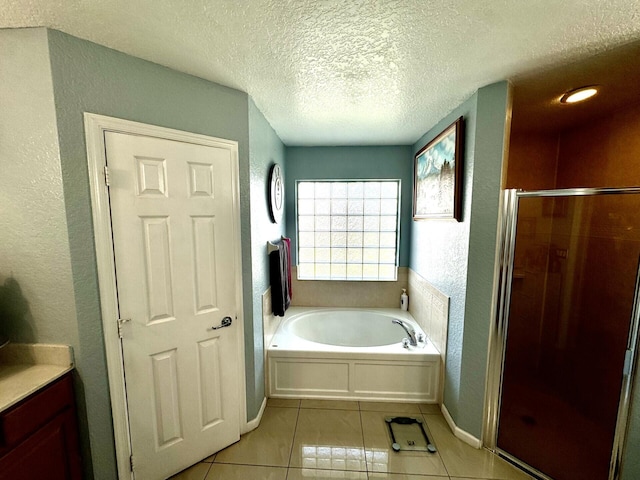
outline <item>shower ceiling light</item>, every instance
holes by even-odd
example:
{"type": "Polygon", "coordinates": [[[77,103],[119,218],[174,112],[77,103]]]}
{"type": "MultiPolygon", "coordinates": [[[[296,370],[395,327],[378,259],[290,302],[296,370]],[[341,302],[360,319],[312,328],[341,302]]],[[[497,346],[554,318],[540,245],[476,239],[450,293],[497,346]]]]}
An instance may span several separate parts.
{"type": "Polygon", "coordinates": [[[564,104],[570,104],[580,102],[592,97],[598,93],[598,87],[594,85],[590,86],[587,86],[571,90],[567,92],[560,98],[560,102],[564,104]]]}

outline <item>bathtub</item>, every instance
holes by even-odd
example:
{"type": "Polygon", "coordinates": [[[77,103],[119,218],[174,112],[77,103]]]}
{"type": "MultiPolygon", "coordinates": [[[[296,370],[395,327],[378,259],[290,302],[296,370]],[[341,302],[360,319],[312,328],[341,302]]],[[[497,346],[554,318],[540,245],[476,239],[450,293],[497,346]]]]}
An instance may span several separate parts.
{"type": "Polygon", "coordinates": [[[267,347],[267,395],[276,398],[298,398],[395,401],[437,403],[440,390],[440,354],[432,343],[427,338],[416,347],[403,348],[402,340],[408,336],[401,326],[392,323],[392,319],[397,318],[412,326],[418,334],[425,335],[409,313],[398,309],[365,309],[294,307],[289,309],[267,347]]]}

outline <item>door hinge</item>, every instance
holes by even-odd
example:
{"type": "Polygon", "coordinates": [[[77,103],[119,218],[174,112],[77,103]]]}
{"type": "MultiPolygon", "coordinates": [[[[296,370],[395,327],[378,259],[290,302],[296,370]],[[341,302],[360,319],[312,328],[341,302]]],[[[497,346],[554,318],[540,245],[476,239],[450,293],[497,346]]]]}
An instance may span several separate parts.
{"type": "Polygon", "coordinates": [[[104,167],[104,171],[105,183],[108,188],[110,186],[110,182],[109,171],[108,166],[105,165],[104,167]]]}
{"type": "Polygon", "coordinates": [[[119,318],[117,321],[117,325],[119,338],[123,339],[123,325],[126,323],[131,321],[131,319],[129,318],[119,318]]]}
{"type": "Polygon", "coordinates": [[[130,471],[133,472],[134,470],[134,462],[133,455],[130,455],[130,471]]]}

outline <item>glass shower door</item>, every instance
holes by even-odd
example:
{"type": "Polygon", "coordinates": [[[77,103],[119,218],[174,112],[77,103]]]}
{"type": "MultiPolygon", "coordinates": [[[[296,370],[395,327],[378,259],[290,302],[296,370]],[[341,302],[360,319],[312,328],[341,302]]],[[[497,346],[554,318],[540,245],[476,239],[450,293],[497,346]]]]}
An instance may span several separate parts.
{"type": "Polygon", "coordinates": [[[582,479],[608,480],[625,367],[633,313],[640,252],[640,194],[585,194],[580,192],[576,195],[519,196],[517,203],[517,221],[512,268],[500,404],[497,427],[497,448],[548,477],[558,480],[582,479]]]}

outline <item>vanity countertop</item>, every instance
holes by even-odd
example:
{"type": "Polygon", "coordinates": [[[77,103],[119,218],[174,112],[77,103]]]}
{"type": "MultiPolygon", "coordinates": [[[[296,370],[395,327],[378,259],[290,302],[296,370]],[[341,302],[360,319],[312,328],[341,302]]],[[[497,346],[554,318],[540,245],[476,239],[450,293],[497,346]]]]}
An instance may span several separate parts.
{"type": "Polygon", "coordinates": [[[32,344],[10,344],[0,349],[0,412],[4,411],[73,369],[73,356],[71,347],[64,345],[32,344]]]}

